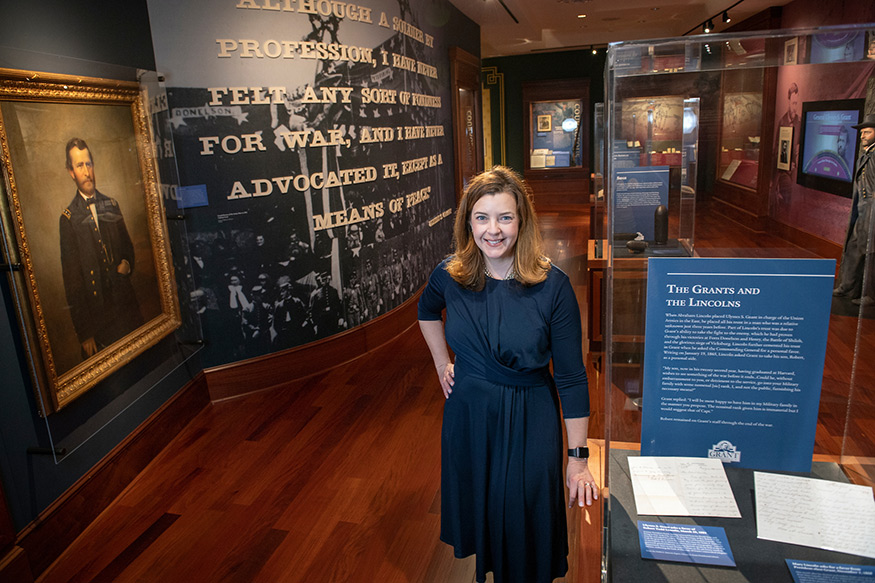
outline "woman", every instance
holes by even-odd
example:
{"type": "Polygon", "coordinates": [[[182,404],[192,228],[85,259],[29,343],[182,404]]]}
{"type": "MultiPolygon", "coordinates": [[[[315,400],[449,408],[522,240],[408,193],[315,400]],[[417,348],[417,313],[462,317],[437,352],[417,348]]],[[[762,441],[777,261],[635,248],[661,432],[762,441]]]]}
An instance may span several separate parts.
{"type": "Polygon", "coordinates": [[[446,400],[442,427],[441,540],[454,546],[457,558],[476,554],[476,576],[479,583],[493,570],[495,583],[546,583],[566,574],[568,546],[562,482],[562,435],[559,410],[560,398],[570,448],[565,480],[569,488],[569,504],[590,505],[599,496],[587,462],[586,443],[589,403],[586,373],[582,362],[579,306],[567,276],[543,256],[537,221],[526,185],[514,171],[498,166],[473,178],[460,203],[454,226],[454,253],[434,270],[419,302],[419,324],[434,361],[446,400]],[[441,311],[446,310],[446,330],[441,320],[441,311]],[[450,358],[447,342],[455,355],[455,362],[450,358]],[[553,378],[548,365],[553,358],[553,378]]]}

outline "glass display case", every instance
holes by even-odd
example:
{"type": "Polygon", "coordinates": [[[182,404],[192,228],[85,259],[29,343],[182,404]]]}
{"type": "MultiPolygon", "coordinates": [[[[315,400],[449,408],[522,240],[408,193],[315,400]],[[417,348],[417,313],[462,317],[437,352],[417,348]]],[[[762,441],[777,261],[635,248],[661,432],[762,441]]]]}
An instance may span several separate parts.
{"type": "Polygon", "coordinates": [[[592,134],[593,167],[591,178],[590,213],[590,240],[602,240],[606,238],[607,228],[605,208],[604,178],[605,168],[605,156],[606,152],[605,141],[604,103],[595,103],[594,108],[594,125],[592,134]]]}
{"type": "MultiPolygon", "coordinates": [[[[567,180],[588,182],[590,177],[590,120],[589,83],[587,79],[566,79],[564,80],[529,82],[523,84],[523,123],[525,155],[524,164],[524,173],[528,181],[545,181],[567,180]]],[[[532,186],[537,193],[539,188],[532,186]]]]}
{"type": "Polygon", "coordinates": [[[583,102],[579,99],[530,102],[531,147],[529,152],[531,168],[564,168],[581,166],[582,146],[579,133],[580,122],[583,102]]]}
{"type": "MultiPolygon", "coordinates": [[[[862,261],[853,291],[834,296],[838,263],[857,201],[851,194],[800,179],[799,174],[817,172],[817,164],[804,161],[818,157],[845,160],[849,172],[833,177],[852,186],[864,114],[875,114],[875,63],[860,49],[875,27],[859,25],[832,29],[775,31],[759,34],[703,35],[650,42],[624,42],[609,46],[604,114],[605,163],[603,176],[608,232],[589,246],[589,360],[597,370],[596,384],[605,404],[604,466],[603,581],[696,580],[747,581],[792,581],[786,560],[872,565],[875,561],[852,545],[765,539],[756,515],[757,498],[766,499],[765,477],[791,475],[845,485],[875,485],[875,445],[870,397],[875,391],[875,361],[866,357],[875,341],[875,309],[867,295],[875,275],[862,261]],[[676,458],[718,461],[740,512],[740,519],[639,512],[639,493],[631,482],[641,477],[640,463],[629,458],[676,458]],[[664,526],[721,528],[735,561],[729,568],[686,559],[654,558],[642,523],[664,526]],[[809,114],[807,138],[799,134],[808,111],[836,114],[827,122],[809,114]]],[[[704,482],[685,487],[704,489],[704,482]]]]}

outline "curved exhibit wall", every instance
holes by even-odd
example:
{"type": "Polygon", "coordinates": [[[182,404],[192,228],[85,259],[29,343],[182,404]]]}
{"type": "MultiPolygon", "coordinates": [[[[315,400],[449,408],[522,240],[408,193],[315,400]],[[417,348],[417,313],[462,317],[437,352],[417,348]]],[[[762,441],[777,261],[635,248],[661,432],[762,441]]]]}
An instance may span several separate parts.
{"type": "Polygon", "coordinates": [[[166,77],[170,126],[164,154],[176,157],[180,188],[167,194],[186,216],[195,282],[188,300],[201,315],[205,338],[204,363],[211,367],[300,346],[355,328],[400,306],[423,285],[431,268],[448,252],[454,203],[449,48],[453,44],[478,55],[479,29],[446,2],[373,0],[358,3],[300,0],[233,0],[205,3],[148,0],[158,70],[166,77]]]}
{"type": "MultiPolygon", "coordinates": [[[[191,339],[176,335],[121,368],[67,407],[41,419],[17,318],[16,295],[4,279],[0,289],[5,309],[0,318],[0,352],[6,373],[0,399],[0,477],[15,530],[19,531],[64,500],[64,493],[93,473],[99,462],[131,440],[143,423],[179,395],[204,368],[307,343],[312,347],[410,302],[432,267],[449,248],[453,180],[447,47],[453,44],[478,55],[479,28],[446,2],[406,2],[371,6],[372,24],[362,22],[364,11],[324,20],[298,13],[269,14],[263,9],[236,9],[237,0],[221,5],[203,2],[169,26],[172,33],[154,34],[154,44],[166,56],[165,41],[177,60],[160,64],[171,99],[150,101],[156,147],[164,205],[171,225],[179,240],[174,252],[184,323],[202,321],[208,344],[180,367],[143,387],[191,339]],[[222,57],[222,75],[206,76],[218,58],[216,37],[314,43],[264,72],[253,59],[222,57]],[[251,291],[263,272],[271,284],[289,283],[289,320],[272,310],[263,344],[254,341],[253,325],[264,322],[251,291]],[[50,448],[70,443],[65,456],[28,454],[29,447],[50,448]],[[277,103],[251,103],[260,100],[257,87],[267,88],[277,103]],[[327,306],[341,315],[337,320],[321,318],[320,306],[327,306]],[[181,184],[190,187],[181,206],[175,171],[181,184]],[[198,40],[194,27],[213,25],[198,40]],[[293,314],[302,328],[290,331],[293,314]],[[385,12],[388,28],[378,21],[385,12]]],[[[115,2],[97,2],[83,20],[72,6],[21,5],[5,10],[0,26],[0,67],[113,79],[137,79],[136,71],[156,68],[149,18],[160,18],[160,6],[140,2],[119,14],[115,2]]],[[[259,3],[297,6],[293,1],[259,3]]]]}

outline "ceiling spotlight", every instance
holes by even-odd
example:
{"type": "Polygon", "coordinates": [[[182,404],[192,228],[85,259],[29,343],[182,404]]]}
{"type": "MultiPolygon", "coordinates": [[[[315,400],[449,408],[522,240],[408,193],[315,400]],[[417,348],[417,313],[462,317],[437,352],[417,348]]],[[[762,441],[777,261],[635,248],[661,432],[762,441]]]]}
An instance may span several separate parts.
{"type": "Polygon", "coordinates": [[[593,45],[592,50],[592,54],[595,55],[597,54],[597,47],[596,49],[593,45]]]}
{"type": "Polygon", "coordinates": [[[706,33],[710,33],[714,28],[713,21],[710,19],[705,23],[704,28],[704,32],[706,33]]]}
{"type": "Polygon", "coordinates": [[[724,23],[728,23],[731,22],[731,18],[729,16],[727,11],[724,11],[722,15],[722,20],[724,23]]]}
{"type": "Polygon", "coordinates": [[[587,17],[587,15],[585,14],[578,14],[577,17],[579,19],[583,19],[587,17]]]}

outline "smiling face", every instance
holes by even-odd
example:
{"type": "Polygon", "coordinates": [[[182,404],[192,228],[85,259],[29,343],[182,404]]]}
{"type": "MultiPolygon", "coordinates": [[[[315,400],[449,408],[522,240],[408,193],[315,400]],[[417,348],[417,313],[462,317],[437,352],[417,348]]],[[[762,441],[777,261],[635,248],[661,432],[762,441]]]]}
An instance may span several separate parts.
{"type": "Polygon", "coordinates": [[[516,201],[513,196],[505,192],[483,196],[473,205],[470,220],[472,236],[476,245],[480,249],[491,272],[502,278],[512,265],[519,228],[519,220],[516,201]]]}

